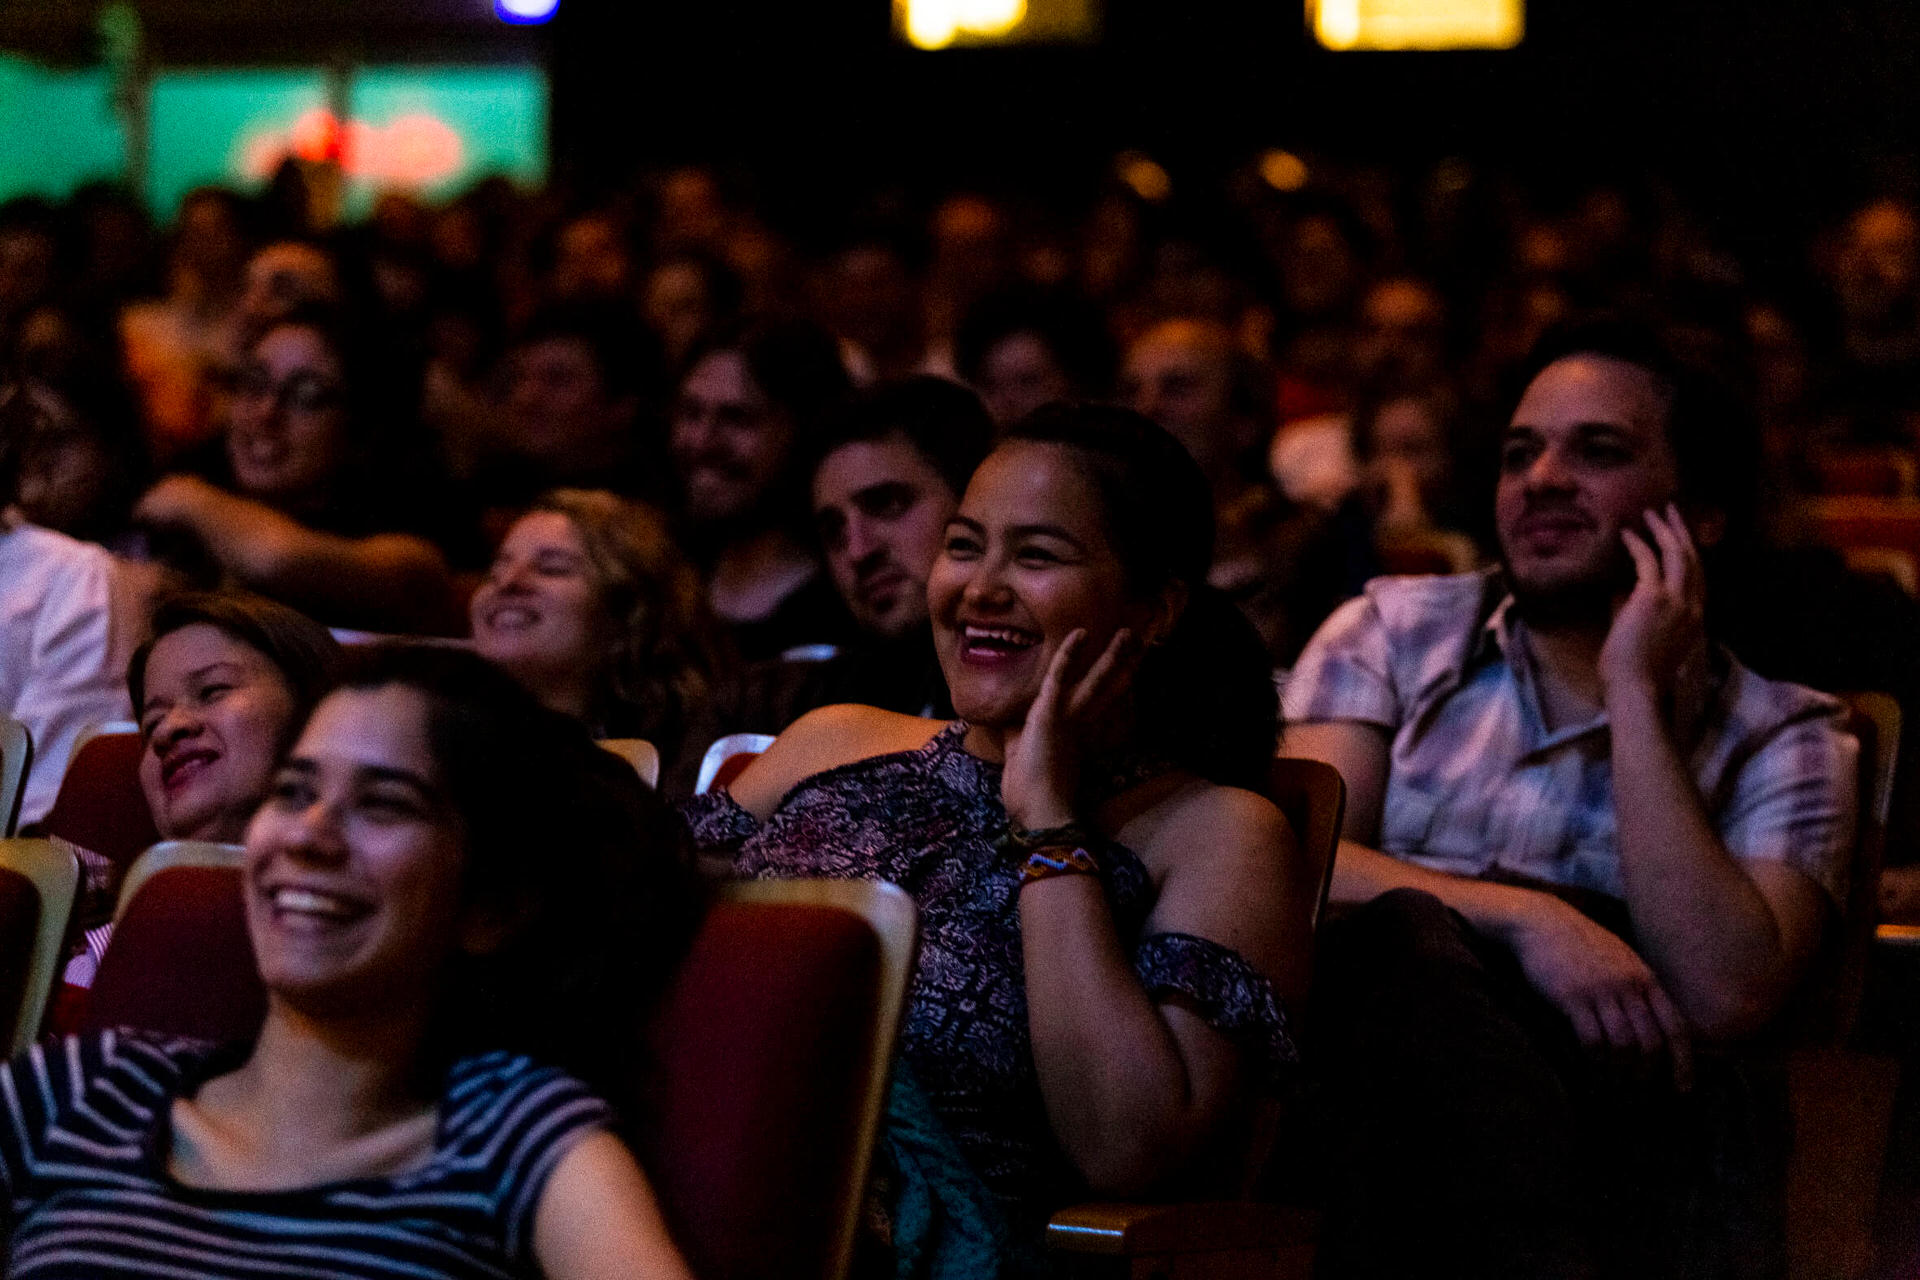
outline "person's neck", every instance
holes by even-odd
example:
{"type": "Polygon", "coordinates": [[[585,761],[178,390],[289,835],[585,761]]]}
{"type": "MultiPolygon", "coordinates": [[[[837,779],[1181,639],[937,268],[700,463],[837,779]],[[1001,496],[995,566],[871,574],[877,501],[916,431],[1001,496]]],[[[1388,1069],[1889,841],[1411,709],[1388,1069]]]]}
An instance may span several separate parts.
{"type": "Polygon", "coordinates": [[[425,1018],[423,1010],[369,1012],[355,1017],[316,1019],[302,1014],[275,997],[251,1055],[238,1070],[208,1082],[197,1099],[204,1111],[225,1114],[252,1136],[259,1157],[277,1163],[294,1163],[313,1153],[330,1151],[418,1114],[426,1098],[414,1070],[423,1037],[425,1018]]]}
{"type": "Polygon", "coordinates": [[[720,546],[712,568],[710,595],[715,614],[729,622],[755,622],[770,616],[783,600],[818,570],[812,556],[787,529],[776,526],[734,536],[720,546]]]}
{"type": "Polygon", "coordinates": [[[520,681],[534,693],[538,701],[548,709],[584,723],[591,721],[594,708],[593,682],[589,673],[580,664],[568,664],[560,666],[516,673],[520,681]]]}
{"type": "Polygon", "coordinates": [[[1591,719],[1604,707],[1604,687],[1600,679],[1598,660],[1607,635],[1607,628],[1576,624],[1541,625],[1529,623],[1526,634],[1539,682],[1542,708],[1550,730],[1591,719]]]}
{"type": "Polygon", "coordinates": [[[1018,728],[1010,729],[1003,727],[969,723],[963,743],[964,749],[970,754],[989,763],[1004,764],[1008,741],[1018,732],[1018,728]]]}

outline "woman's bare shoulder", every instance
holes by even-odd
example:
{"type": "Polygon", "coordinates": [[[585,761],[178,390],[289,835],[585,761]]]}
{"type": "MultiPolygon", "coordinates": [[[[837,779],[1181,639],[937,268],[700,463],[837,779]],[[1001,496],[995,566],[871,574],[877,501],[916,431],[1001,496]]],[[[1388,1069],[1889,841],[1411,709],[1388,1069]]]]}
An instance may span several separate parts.
{"type": "Polygon", "coordinates": [[[1291,851],[1294,835],[1286,818],[1268,798],[1249,790],[1190,777],[1183,785],[1176,786],[1128,821],[1123,839],[1151,864],[1161,857],[1174,857],[1189,868],[1206,863],[1228,863],[1244,867],[1270,868],[1291,851]]]}
{"type": "Polygon", "coordinates": [[[1307,919],[1309,889],[1296,887],[1287,866],[1297,856],[1295,835],[1283,814],[1267,798],[1248,790],[1194,780],[1142,814],[1138,822],[1146,828],[1132,846],[1155,876],[1160,890],[1149,924],[1149,932],[1182,932],[1206,938],[1235,951],[1278,983],[1296,971],[1297,925],[1307,919]]]}
{"type": "Polygon", "coordinates": [[[818,773],[872,757],[919,749],[950,724],[855,704],[838,704],[809,711],[780,734],[772,745],[734,780],[729,789],[735,801],[763,822],[794,785],[818,773]]]}

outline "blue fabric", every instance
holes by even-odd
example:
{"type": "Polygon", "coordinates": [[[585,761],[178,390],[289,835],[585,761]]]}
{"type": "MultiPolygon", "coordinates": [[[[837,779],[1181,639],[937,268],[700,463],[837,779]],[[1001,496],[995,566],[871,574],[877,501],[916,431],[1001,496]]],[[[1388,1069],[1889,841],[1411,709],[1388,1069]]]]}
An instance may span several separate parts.
{"type": "Polygon", "coordinates": [[[899,1063],[890,1089],[882,1141],[891,1194],[889,1209],[896,1280],[994,1280],[1003,1274],[1003,1260],[1009,1252],[1008,1228],[996,1201],[965,1159],[905,1064],[899,1063]]]}

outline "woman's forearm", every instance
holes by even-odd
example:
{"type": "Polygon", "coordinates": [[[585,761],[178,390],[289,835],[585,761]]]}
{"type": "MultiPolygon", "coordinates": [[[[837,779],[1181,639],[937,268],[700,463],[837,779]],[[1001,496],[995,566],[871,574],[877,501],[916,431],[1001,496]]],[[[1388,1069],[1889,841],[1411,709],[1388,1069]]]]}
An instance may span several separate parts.
{"type": "Polygon", "coordinates": [[[450,578],[438,553],[423,541],[400,534],[353,539],[315,530],[263,504],[233,495],[222,495],[224,500],[194,521],[197,532],[221,567],[246,586],[286,599],[314,613],[330,615],[342,609],[388,618],[394,630],[443,626],[451,613],[450,578]]]}
{"type": "Polygon", "coordinates": [[[1178,1038],[1137,978],[1119,940],[1102,886],[1094,876],[1074,875],[1039,881],[1020,890],[1019,907],[1032,1044],[1038,1077],[1050,1121],[1064,1149],[1093,1188],[1107,1194],[1138,1194],[1180,1168],[1205,1135],[1209,1118],[1202,1114],[1178,1038]]]}

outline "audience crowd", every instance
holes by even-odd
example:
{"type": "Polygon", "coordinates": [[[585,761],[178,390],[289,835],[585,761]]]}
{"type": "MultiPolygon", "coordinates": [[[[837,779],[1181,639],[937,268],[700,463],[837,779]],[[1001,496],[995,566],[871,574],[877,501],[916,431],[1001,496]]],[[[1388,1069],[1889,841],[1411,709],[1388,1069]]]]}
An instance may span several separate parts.
{"type": "MultiPolygon", "coordinates": [[[[1785,1026],[1857,902],[1863,743],[1839,693],[1884,690],[1920,724],[1920,566],[1821,546],[1815,500],[1847,469],[1883,469],[1869,491],[1911,495],[1920,454],[1920,204],[1897,191],[1836,208],[1798,266],[1761,275],[1674,191],[1650,182],[1549,190],[1454,159],[1427,171],[1319,163],[1170,194],[1128,166],[1076,204],[996,192],[882,193],[790,227],[749,181],[675,168],[592,197],[489,180],[439,204],[390,193],[362,224],[320,226],[290,169],[271,201],[202,188],[162,226],[117,188],[0,204],[0,705],[34,740],[19,824],[36,831],[87,727],[132,718],[146,743],[139,780],[161,836],[245,843],[247,913],[269,1014],[255,1043],[214,1048],[130,1034],[33,1052],[0,1077],[12,1271],[50,1276],[100,1233],[132,1242],[114,1274],[176,1274],[184,1232],[229,1270],[305,1249],[337,1274],[380,1274],[354,1230],[412,1189],[492,1199],[385,1239],[419,1274],[684,1275],[670,1228],[622,1143],[639,1067],[605,1014],[649,1007],[699,918],[692,872],[893,880],[916,899],[922,934],[860,1265],[870,1275],[1045,1275],[1045,1219],[1074,1199],[1233,1196],[1283,1114],[1276,1156],[1328,1209],[1319,1261],[1329,1276],[1784,1276],[1785,1026]],[[1283,874],[1303,838],[1264,794],[1275,752],[1337,766],[1348,798],[1311,988],[1317,901],[1283,874]],[[693,795],[707,745],[739,731],[774,739],[728,786],[693,795]],[[646,738],[662,757],[658,795],[644,794],[589,739],[646,738]],[[936,1177],[944,1215],[902,1210],[903,1154],[936,1177]],[[107,1153],[56,1178],[42,1154],[55,1139],[107,1153]],[[161,1135],[130,1163],[108,1148],[143,1125],[161,1135]],[[544,841],[574,861],[567,876],[520,856],[544,841]]],[[[117,864],[78,848],[86,880],[60,1010],[78,1004],[110,941],[117,864]]],[[[1882,908],[1920,915],[1920,877],[1889,868],[1882,908]]],[[[1920,817],[1903,773],[1893,825],[1920,817]]]]}

